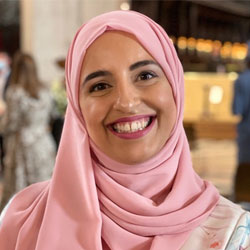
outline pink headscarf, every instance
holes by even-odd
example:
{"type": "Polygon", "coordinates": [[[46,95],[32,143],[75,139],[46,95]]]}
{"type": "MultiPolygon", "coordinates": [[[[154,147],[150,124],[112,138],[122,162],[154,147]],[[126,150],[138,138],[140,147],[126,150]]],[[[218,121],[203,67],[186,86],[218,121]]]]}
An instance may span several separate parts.
{"type": "Polygon", "coordinates": [[[183,70],[171,41],[161,27],[144,15],[129,11],[117,11],[101,15],[91,20],[79,29],[70,47],[66,63],[66,74],[69,105],[67,109],[64,128],[53,177],[51,181],[33,185],[18,194],[11,203],[0,229],[0,250],[22,250],[26,249],[45,250],[55,249],[66,250],[71,249],[75,250],[128,249],[139,250],[180,249],[183,244],[193,230],[204,222],[218,202],[219,196],[215,188],[209,183],[200,179],[193,170],[191,160],[189,148],[182,123],[184,95],[184,89],[183,70]],[[78,97],[81,66],[86,51],[93,41],[107,30],[118,30],[133,34],[144,47],[162,67],[172,87],[177,108],[177,120],[171,136],[162,150],[154,157],[146,162],[131,167],[114,161],[102,153],[89,139],[80,110],[78,97]]]}

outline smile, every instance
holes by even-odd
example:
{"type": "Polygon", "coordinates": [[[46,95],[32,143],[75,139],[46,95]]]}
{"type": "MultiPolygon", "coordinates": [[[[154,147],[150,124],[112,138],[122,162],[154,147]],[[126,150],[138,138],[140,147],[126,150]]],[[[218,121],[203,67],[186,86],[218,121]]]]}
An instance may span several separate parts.
{"type": "Polygon", "coordinates": [[[145,135],[150,131],[153,126],[156,117],[147,115],[148,116],[142,115],[144,116],[138,116],[132,117],[122,118],[111,124],[108,127],[113,134],[121,138],[126,139],[136,139],[141,137],[145,135]]]}

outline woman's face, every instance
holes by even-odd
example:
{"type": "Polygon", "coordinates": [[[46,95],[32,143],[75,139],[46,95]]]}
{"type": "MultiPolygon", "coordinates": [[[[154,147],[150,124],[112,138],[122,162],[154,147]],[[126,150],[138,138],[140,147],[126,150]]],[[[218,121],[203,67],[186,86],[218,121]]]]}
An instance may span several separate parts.
{"type": "Polygon", "coordinates": [[[151,158],[160,151],[168,139],[175,123],[176,119],[176,107],[171,87],[161,67],[133,36],[124,32],[110,31],[100,36],[87,50],[82,67],[81,74],[79,99],[81,111],[86,123],[87,130],[91,139],[107,156],[119,162],[127,164],[135,164],[143,162],[151,158]]]}

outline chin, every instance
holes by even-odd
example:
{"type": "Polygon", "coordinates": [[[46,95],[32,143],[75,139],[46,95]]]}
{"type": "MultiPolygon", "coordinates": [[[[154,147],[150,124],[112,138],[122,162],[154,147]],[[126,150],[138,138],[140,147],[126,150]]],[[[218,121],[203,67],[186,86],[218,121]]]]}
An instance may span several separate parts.
{"type": "Polygon", "coordinates": [[[130,165],[134,165],[139,164],[145,162],[154,156],[155,154],[151,152],[144,152],[146,151],[140,152],[128,152],[127,150],[123,151],[126,152],[125,157],[123,156],[116,160],[124,164],[130,165]]]}

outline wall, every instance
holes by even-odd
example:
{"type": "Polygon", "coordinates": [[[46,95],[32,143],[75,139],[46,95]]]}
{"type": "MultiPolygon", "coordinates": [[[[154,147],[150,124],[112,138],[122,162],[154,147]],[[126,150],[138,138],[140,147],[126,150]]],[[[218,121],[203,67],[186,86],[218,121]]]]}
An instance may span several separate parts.
{"type": "Polygon", "coordinates": [[[231,110],[233,94],[233,84],[237,77],[236,73],[223,74],[215,73],[204,73],[186,72],[184,76],[185,80],[185,103],[184,120],[189,121],[196,122],[204,119],[214,121],[228,122],[235,123],[239,120],[237,117],[233,115],[231,110]],[[222,89],[222,100],[218,103],[211,103],[209,100],[209,96],[211,89],[214,85],[222,89]]]}
{"type": "Polygon", "coordinates": [[[65,58],[69,45],[76,31],[82,23],[99,14],[119,8],[121,0],[41,0],[20,0],[21,14],[21,49],[33,55],[38,65],[39,76],[45,83],[50,84],[53,80],[63,78],[64,71],[57,66],[56,61],[59,59],[65,58]]]}

